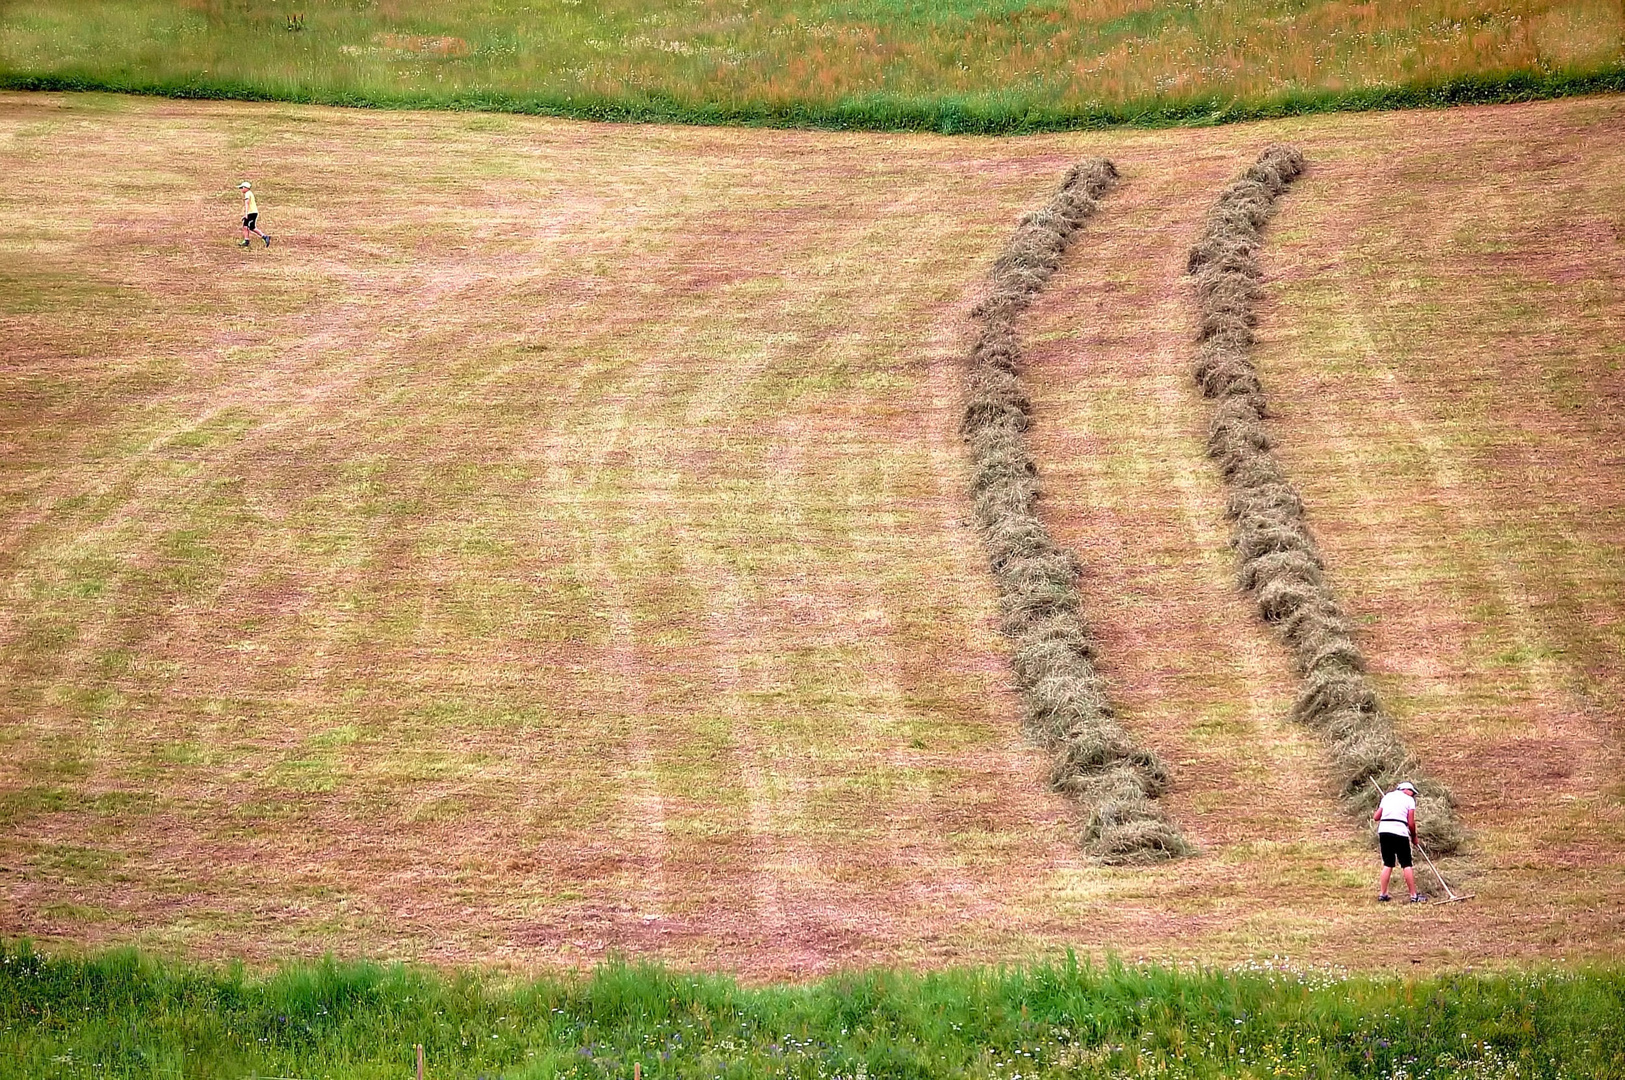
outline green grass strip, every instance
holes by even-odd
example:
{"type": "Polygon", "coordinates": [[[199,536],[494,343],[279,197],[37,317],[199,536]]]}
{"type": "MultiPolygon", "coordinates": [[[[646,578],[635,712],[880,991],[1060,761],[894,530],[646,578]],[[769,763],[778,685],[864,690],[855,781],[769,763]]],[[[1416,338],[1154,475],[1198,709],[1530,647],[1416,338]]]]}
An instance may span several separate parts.
{"type": "Polygon", "coordinates": [[[0,942],[0,1077],[407,1077],[415,1044],[424,1044],[430,1078],[629,1077],[637,1063],[646,1077],[1235,1077],[1625,1077],[1625,970],[1453,975],[1414,980],[1338,977],[1317,971],[1091,966],[1073,959],[1012,969],[962,969],[923,974],[891,969],[841,975],[807,985],[742,986],[728,978],[616,962],[585,976],[520,980],[333,961],[289,965],[272,974],[162,962],[129,951],[54,957],[0,942]]]}
{"type": "Polygon", "coordinates": [[[595,98],[547,95],[402,93],[398,95],[276,88],[232,82],[158,80],[0,70],[0,90],[60,92],[108,92],[187,99],[283,102],[361,108],[485,111],[601,121],[841,130],[902,131],[997,135],[1129,127],[1205,126],[1322,113],[1376,111],[1545,100],[1581,95],[1625,92],[1625,64],[1589,71],[1519,72],[1339,91],[1307,90],[1252,100],[1203,97],[1066,108],[1009,96],[908,98],[889,95],[858,97],[837,103],[693,102],[662,94],[595,98]]]}

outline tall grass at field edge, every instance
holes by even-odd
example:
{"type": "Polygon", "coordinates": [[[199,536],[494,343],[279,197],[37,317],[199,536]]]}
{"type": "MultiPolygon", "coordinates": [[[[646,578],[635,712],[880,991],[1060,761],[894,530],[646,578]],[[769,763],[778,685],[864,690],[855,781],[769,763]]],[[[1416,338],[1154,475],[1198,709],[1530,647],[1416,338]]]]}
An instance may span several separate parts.
{"type": "Polygon", "coordinates": [[[477,94],[382,93],[270,88],[258,85],[211,81],[160,81],[81,75],[42,75],[0,70],[0,90],[46,92],[104,92],[183,99],[274,102],[391,110],[416,109],[495,112],[605,122],[767,127],[771,128],[988,135],[1005,135],[1127,127],[1151,129],[1186,126],[1206,126],[1307,115],[1526,102],[1592,94],[1625,93],[1625,64],[1592,71],[1512,72],[1339,91],[1313,90],[1294,91],[1255,100],[1217,98],[1161,99],[1068,109],[1011,96],[909,98],[881,95],[852,98],[831,104],[813,102],[693,101],[657,93],[620,97],[477,94]]]}
{"type": "Polygon", "coordinates": [[[1075,956],[1021,967],[953,969],[925,974],[889,968],[840,974],[809,984],[744,987],[730,978],[613,961],[588,974],[524,980],[331,960],[289,964],[270,974],[162,961],[126,950],[83,956],[50,956],[0,941],[0,1076],[406,1076],[417,1044],[424,1045],[431,1077],[624,1077],[638,1064],[647,1077],[833,1077],[1152,1076],[1200,1078],[1238,1076],[1625,1077],[1625,971],[1615,969],[1383,979],[1267,965],[1228,970],[1080,963],[1075,956]]]}

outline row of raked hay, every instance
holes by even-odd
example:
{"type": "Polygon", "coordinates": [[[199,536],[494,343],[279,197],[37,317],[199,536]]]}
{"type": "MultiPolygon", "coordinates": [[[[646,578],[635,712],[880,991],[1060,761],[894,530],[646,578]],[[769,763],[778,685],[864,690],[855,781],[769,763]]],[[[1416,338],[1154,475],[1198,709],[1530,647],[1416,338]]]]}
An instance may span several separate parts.
{"type": "Polygon", "coordinates": [[[1419,789],[1418,825],[1426,845],[1437,854],[1455,852],[1464,837],[1448,789],[1426,776],[1398,736],[1370,678],[1350,620],[1326,579],[1324,562],[1307,522],[1303,501],[1276,458],[1265,422],[1266,402],[1256,368],[1250,359],[1256,304],[1263,296],[1258,258],[1264,224],[1274,213],[1276,201],[1304,169],[1304,157],[1295,147],[1272,145],[1218,199],[1188,257],[1198,303],[1200,344],[1194,374],[1204,396],[1214,402],[1207,451],[1220,466],[1230,492],[1227,504],[1239,566],[1239,582],[1291,650],[1301,682],[1292,716],[1326,738],[1343,798],[1360,814],[1375,805],[1377,787],[1409,778],[1419,789]]]}
{"type": "Polygon", "coordinates": [[[1188,854],[1190,846],[1155,800],[1168,783],[1166,769],[1154,754],[1134,742],[1117,722],[1103,680],[1093,664],[1097,648],[1081,608],[1078,558],[1055,543],[1037,513],[1039,490],[1036,466],[1025,442],[1032,406],[1019,374],[1023,361],[1014,323],[1047,283],[1084,220],[1095,211],[1098,198],[1117,183],[1117,169],[1103,158],[1074,166],[1048,207],[1026,214],[992,269],[989,293],[973,312],[980,326],[971,354],[964,431],[972,453],[974,511],[998,587],[1003,630],[1012,642],[1014,671],[1023,699],[1025,727],[1030,737],[1053,754],[1051,784],[1088,808],[1085,842],[1093,855],[1116,863],[1188,854]]]}
{"type": "MultiPolygon", "coordinates": [[[[1024,437],[1032,418],[1015,323],[1059,266],[1078,229],[1119,177],[1111,161],[1095,160],[1073,168],[1048,207],[1025,215],[991,273],[989,293],[973,313],[980,327],[970,357],[963,431],[971,450],[976,519],[998,587],[1002,626],[1010,641],[1027,734],[1052,754],[1051,785],[1079,802],[1087,819],[1083,841],[1091,854],[1109,863],[1147,861],[1189,854],[1192,848],[1157,801],[1169,775],[1155,754],[1135,742],[1116,720],[1105,683],[1094,664],[1098,648],[1081,607],[1078,558],[1053,542],[1036,509],[1041,485],[1024,437]]],[[[1458,851],[1463,837],[1448,790],[1423,775],[1378,699],[1346,613],[1332,592],[1300,498],[1272,452],[1261,382],[1249,356],[1262,286],[1257,252],[1276,201],[1304,168],[1302,155],[1292,147],[1271,146],[1219,198],[1188,258],[1199,308],[1199,351],[1194,373],[1203,395],[1215,402],[1208,448],[1226,478],[1240,582],[1291,649],[1302,681],[1292,715],[1327,738],[1343,797],[1356,813],[1370,809],[1378,784],[1409,778],[1420,787],[1422,839],[1438,853],[1458,851]]]]}

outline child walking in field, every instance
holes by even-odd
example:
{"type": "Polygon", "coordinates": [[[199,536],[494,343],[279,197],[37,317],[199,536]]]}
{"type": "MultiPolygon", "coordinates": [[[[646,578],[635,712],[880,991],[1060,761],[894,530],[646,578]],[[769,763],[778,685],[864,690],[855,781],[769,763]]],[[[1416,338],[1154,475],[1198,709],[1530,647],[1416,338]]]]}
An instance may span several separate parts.
{"type": "Polygon", "coordinates": [[[247,248],[251,245],[251,235],[260,237],[268,249],[271,239],[268,234],[263,233],[256,229],[257,215],[257,201],[249,181],[244,181],[238,185],[243,197],[243,215],[242,222],[243,236],[239,246],[247,248]]]}

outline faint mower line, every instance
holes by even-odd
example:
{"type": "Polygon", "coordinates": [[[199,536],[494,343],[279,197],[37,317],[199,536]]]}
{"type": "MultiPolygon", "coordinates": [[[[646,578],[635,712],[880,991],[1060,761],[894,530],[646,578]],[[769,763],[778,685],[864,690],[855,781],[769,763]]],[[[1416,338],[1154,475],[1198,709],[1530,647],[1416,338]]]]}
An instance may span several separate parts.
{"type": "Polygon", "coordinates": [[[1325,578],[1325,565],[1307,523],[1303,501],[1277,460],[1265,422],[1266,402],[1256,368],[1249,357],[1263,273],[1257,258],[1263,226],[1274,213],[1276,201],[1305,168],[1302,154],[1294,147],[1272,144],[1218,199],[1189,255],[1188,270],[1194,277],[1199,319],[1199,349],[1193,373],[1203,395],[1214,403],[1207,453],[1219,464],[1229,490],[1227,512],[1233,523],[1232,543],[1239,559],[1239,583],[1290,648],[1302,679],[1292,716],[1327,738],[1341,794],[1352,812],[1365,814],[1374,806],[1369,780],[1389,786],[1405,778],[1418,785],[1420,836],[1431,849],[1444,854],[1459,850],[1465,838],[1448,789],[1422,775],[1417,760],[1403,744],[1379,699],[1353,634],[1353,624],[1325,578]]]}
{"type": "Polygon", "coordinates": [[[1088,814],[1083,843],[1090,854],[1111,863],[1146,862],[1189,854],[1192,848],[1155,799],[1167,785],[1167,773],[1154,753],[1136,744],[1116,721],[1103,679],[1092,664],[1098,649],[1081,608],[1079,562],[1075,554],[1055,543],[1036,512],[1041,489],[1024,434],[1030,423],[1031,403],[1020,376],[1023,362],[1014,324],[1051,277],[1083,221],[1095,211],[1098,198],[1116,184],[1118,172],[1110,161],[1098,159],[1075,165],[1048,206],[1025,215],[990,273],[990,292],[971,314],[980,325],[968,368],[963,433],[972,453],[975,518],[999,589],[1002,629],[1013,644],[1012,664],[1023,700],[1024,726],[1028,736],[1053,754],[1051,786],[1077,801],[1088,814]]]}

